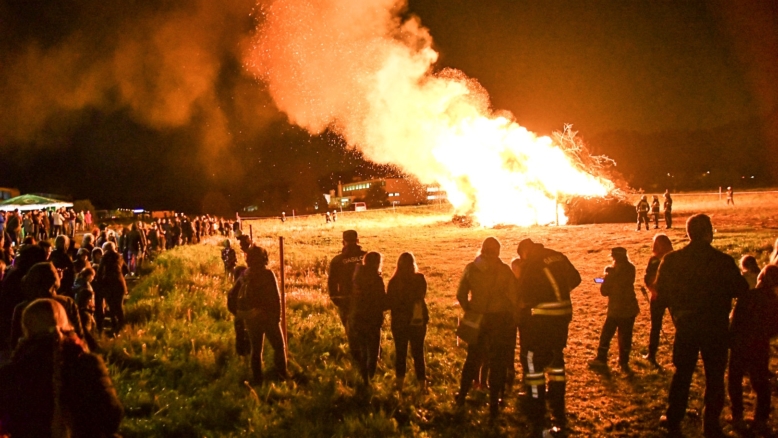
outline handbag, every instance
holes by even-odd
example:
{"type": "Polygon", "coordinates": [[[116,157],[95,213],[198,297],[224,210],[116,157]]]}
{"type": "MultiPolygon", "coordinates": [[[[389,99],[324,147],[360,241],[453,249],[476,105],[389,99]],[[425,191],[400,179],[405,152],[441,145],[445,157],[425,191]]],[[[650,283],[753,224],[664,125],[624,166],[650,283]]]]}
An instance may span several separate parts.
{"type": "Polygon", "coordinates": [[[456,335],[465,342],[469,344],[473,344],[477,342],[480,332],[483,314],[471,311],[465,311],[464,315],[460,320],[457,328],[456,335]]]}
{"type": "Polygon", "coordinates": [[[416,300],[413,305],[412,314],[410,322],[410,326],[421,326],[424,324],[423,307],[423,300],[416,300]]]}

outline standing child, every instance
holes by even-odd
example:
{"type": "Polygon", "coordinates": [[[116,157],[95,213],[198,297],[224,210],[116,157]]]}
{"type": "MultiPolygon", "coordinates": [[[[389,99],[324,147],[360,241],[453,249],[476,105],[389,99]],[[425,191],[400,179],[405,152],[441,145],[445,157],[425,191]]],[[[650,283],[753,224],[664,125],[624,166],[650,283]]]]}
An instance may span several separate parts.
{"type": "Polygon", "coordinates": [[[375,375],[380,351],[381,330],[384,319],[384,312],[387,308],[385,287],[381,275],[382,255],[377,252],[369,252],[364,256],[362,265],[358,266],[354,275],[353,286],[353,302],[349,319],[349,325],[354,337],[357,351],[355,357],[365,384],[369,386],[371,378],[375,375]]]}
{"type": "Polygon", "coordinates": [[[752,255],[746,255],[741,258],[740,263],[741,272],[743,276],[749,284],[749,289],[752,290],[756,288],[758,275],[760,274],[760,269],[758,264],[756,260],[752,255]]]}
{"type": "Polygon", "coordinates": [[[406,372],[406,362],[409,343],[414,363],[414,368],[417,381],[422,392],[426,392],[426,377],[424,353],[424,344],[429,318],[427,306],[425,300],[427,285],[424,275],[419,273],[413,253],[405,252],[399,256],[396,270],[387,287],[387,298],[391,314],[391,329],[396,350],[395,363],[396,379],[396,387],[398,391],[402,391],[406,372]]]}
{"type": "Polygon", "coordinates": [[[636,274],[635,268],[628,258],[626,249],[622,247],[612,248],[613,265],[605,268],[605,276],[601,286],[601,294],[608,298],[608,308],[607,317],[601,333],[597,357],[589,363],[594,367],[607,367],[607,357],[611,340],[618,329],[619,365],[623,371],[630,372],[629,363],[629,356],[631,351],[632,337],[635,319],[639,312],[639,308],[634,289],[634,285],[636,274]]]}
{"type": "Polygon", "coordinates": [[[654,229],[658,229],[660,210],[660,203],[657,195],[654,195],[652,199],[651,208],[652,215],[654,220],[654,229]]]}

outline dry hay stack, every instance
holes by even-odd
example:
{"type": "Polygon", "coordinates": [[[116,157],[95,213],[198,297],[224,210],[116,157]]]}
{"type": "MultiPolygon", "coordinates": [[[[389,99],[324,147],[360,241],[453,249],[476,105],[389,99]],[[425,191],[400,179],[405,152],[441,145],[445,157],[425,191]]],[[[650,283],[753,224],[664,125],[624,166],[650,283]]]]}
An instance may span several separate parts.
{"type": "Polygon", "coordinates": [[[604,198],[598,197],[573,197],[565,206],[565,213],[568,218],[568,224],[575,225],[605,223],[626,223],[636,221],[636,213],[635,206],[618,197],[609,196],[604,198]]]}

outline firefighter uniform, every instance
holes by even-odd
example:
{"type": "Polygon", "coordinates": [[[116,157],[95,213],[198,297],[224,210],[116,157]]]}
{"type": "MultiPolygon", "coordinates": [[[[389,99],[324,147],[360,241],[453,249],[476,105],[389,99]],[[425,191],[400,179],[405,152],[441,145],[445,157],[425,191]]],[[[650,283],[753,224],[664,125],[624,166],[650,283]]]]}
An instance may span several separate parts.
{"type": "Polygon", "coordinates": [[[328,289],[331,300],[336,306],[347,337],[351,352],[354,357],[359,357],[358,347],[350,327],[348,317],[352,308],[353,277],[357,265],[361,264],[362,259],[366,253],[358,244],[358,236],[355,230],[345,230],[343,234],[343,248],[341,254],[336,255],[330,262],[328,278],[328,289]]]}
{"type": "Polygon", "coordinates": [[[672,228],[672,205],[673,201],[668,189],[665,191],[664,198],[664,215],[666,224],[666,228],[668,229],[672,228]]]}
{"type": "Polygon", "coordinates": [[[649,204],[645,195],[643,195],[640,200],[636,206],[637,216],[637,230],[641,230],[641,224],[645,222],[646,230],[649,230],[649,221],[648,214],[650,210],[649,204]]]}
{"type": "Polygon", "coordinates": [[[572,307],[570,299],[570,292],[581,283],[580,274],[563,254],[526,239],[519,244],[519,254],[524,261],[519,282],[520,305],[528,316],[521,324],[522,334],[521,360],[524,372],[524,384],[526,388],[526,409],[536,435],[541,433],[545,425],[546,396],[547,395],[554,419],[558,426],[565,427],[565,392],[566,388],[565,365],[563,352],[567,342],[569,324],[572,319],[572,307]],[[546,375],[548,379],[548,389],[546,392],[546,375]]]}

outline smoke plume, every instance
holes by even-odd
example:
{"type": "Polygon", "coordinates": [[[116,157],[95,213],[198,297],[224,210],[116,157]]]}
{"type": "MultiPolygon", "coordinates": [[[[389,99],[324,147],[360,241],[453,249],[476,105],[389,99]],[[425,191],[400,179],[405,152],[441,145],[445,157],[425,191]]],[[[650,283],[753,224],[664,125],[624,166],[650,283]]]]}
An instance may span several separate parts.
{"type": "Polygon", "coordinates": [[[555,220],[557,199],[562,194],[605,194],[610,184],[580,171],[547,137],[539,138],[514,122],[509,114],[496,114],[490,107],[488,95],[476,81],[455,70],[434,71],[438,55],[432,46],[432,38],[416,16],[405,17],[406,0],[276,0],[263,10],[263,22],[248,56],[248,68],[267,84],[268,90],[279,109],[288,115],[290,121],[315,134],[330,128],[375,162],[395,165],[427,184],[438,183],[447,191],[449,199],[460,212],[474,213],[482,224],[509,223],[521,224],[544,223],[555,220]]]}

